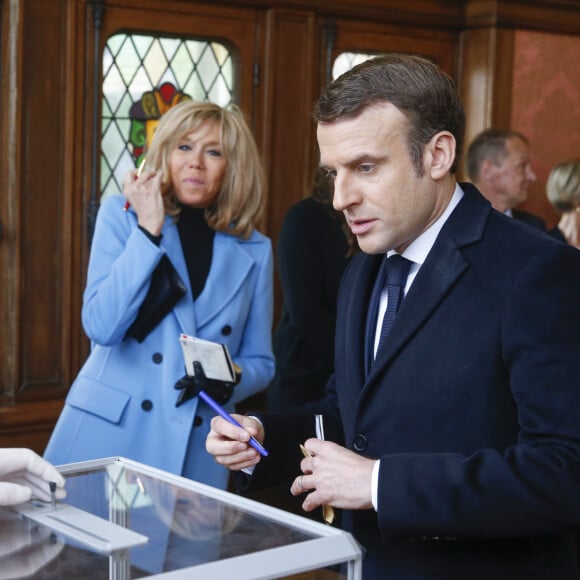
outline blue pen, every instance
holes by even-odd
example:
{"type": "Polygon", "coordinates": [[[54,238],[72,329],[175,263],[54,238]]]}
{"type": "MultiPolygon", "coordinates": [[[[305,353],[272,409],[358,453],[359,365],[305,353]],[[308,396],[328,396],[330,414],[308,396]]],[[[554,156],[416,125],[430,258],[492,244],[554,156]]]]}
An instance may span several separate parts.
{"type": "MultiPolygon", "coordinates": [[[[243,429],[243,426],[228,413],[212,398],[204,391],[200,390],[198,394],[200,398],[204,400],[213,410],[230,423],[243,429]]],[[[268,456],[268,452],[252,435],[248,443],[263,456],[268,456]]]]}

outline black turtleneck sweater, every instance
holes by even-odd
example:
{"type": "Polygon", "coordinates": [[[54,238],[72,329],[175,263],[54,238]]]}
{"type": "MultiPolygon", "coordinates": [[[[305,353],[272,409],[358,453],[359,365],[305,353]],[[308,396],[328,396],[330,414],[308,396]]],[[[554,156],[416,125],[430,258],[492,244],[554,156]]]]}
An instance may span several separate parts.
{"type": "Polygon", "coordinates": [[[177,226],[184,256],[188,271],[190,283],[194,299],[200,295],[205,285],[210,270],[213,252],[213,243],[215,232],[206,222],[203,209],[198,209],[182,206],[178,219],[177,226]]]}

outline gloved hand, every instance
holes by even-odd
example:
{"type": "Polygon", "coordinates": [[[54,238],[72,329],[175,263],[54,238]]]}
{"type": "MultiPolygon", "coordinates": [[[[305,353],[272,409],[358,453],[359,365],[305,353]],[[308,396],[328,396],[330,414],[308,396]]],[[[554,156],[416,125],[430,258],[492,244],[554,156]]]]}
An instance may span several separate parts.
{"type": "Polygon", "coordinates": [[[227,403],[231,397],[233,393],[234,384],[229,382],[215,380],[204,377],[204,381],[200,382],[198,378],[186,375],[175,384],[175,389],[181,390],[175,406],[179,406],[188,400],[196,396],[200,390],[204,390],[207,394],[219,404],[223,405],[227,403]]]}
{"type": "Polygon", "coordinates": [[[14,505],[28,501],[33,497],[45,501],[51,501],[49,482],[55,482],[57,487],[56,492],[56,499],[63,499],[66,495],[64,488],[65,480],[56,468],[31,450],[23,448],[0,449],[0,505],[14,505]]]}

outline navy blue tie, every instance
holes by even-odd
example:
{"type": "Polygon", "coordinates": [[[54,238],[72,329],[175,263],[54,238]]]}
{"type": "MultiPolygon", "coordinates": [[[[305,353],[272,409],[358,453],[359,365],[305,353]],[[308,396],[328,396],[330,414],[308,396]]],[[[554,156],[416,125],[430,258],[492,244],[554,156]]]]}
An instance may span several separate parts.
{"type": "Polygon", "coordinates": [[[397,312],[403,299],[406,282],[410,267],[412,262],[398,254],[394,254],[386,260],[386,272],[385,285],[388,297],[386,310],[384,315],[379,343],[377,353],[381,349],[394,321],[397,312]]]}

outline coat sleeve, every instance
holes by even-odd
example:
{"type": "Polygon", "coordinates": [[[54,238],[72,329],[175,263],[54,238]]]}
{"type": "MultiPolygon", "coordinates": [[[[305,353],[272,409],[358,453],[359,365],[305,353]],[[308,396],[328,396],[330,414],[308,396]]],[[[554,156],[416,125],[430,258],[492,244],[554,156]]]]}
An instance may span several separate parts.
{"type": "Polygon", "coordinates": [[[501,356],[509,377],[509,387],[517,409],[518,429],[517,441],[505,449],[483,448],[468,455],[453,453],[409,453],[387,454],[381,457],[379,480],[379,524],[384,537],[421,535],[452,536],[509,537],[555,532],[580,525],[580,253],[567,245],[547,244],[519,270],[501,307],[501,356]]]}
{"type": "Polygon", "coordinates": [[[89,262],[86,288],[83,296],[82,321],[87,336],[95,343],[107,346],[114,345],[122,340],[127,330],[135,318],[148,290],[152,273],[163,254],[163,249],[151,242],[137,227],[135,216],[130,212],[123,212],[123,196],[112,196],[104,200],[99,210],[96,223],[89,262]]]}

